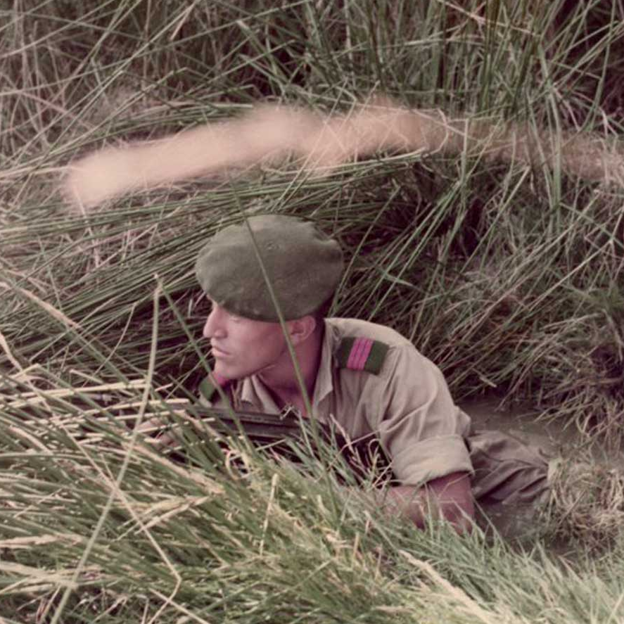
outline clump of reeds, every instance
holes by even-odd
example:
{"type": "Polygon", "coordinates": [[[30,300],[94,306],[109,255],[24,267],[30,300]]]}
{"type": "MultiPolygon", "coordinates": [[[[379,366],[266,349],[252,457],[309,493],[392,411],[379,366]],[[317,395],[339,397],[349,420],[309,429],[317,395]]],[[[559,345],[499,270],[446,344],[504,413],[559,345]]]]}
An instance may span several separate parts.
{"type": "Polygon", "coordinates": [[[599,462],[586,455],[583,462],[579,457],[558,460],[552,464],[549,479],[551,486],[551,495],[547,511],[549,528],[557,535],[566,538],[572,538],[586,546],[602,549],[617,542],[621,538],[624,527],[624,473],[620,467],[599,462]]]}

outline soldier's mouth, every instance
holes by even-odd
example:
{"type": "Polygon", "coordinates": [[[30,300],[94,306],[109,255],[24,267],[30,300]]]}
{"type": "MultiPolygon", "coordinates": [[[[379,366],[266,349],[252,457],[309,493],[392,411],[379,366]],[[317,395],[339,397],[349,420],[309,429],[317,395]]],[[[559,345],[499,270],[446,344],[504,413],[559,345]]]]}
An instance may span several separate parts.
{"type": "Polygon", "coordinates": [[[218,348],[213,345],[211,345],[211,350],[213,357],[218,358],[222,358],[226,357],[230,354],[218,348]]]}

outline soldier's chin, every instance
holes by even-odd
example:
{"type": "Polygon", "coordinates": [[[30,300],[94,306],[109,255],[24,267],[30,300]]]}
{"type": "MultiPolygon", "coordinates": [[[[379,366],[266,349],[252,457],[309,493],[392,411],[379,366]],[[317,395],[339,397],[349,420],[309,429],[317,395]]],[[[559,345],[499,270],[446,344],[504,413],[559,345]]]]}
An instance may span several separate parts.
{"type": "Polygon", "coordinates": [[[213,368],[213,372],[222,377],[226,379],[231,381],[239,379],[247,375],[242,374],[240,370],[235,367],[215,358],[213,368]]]}
{"type": "Polygon", "coordinates": [[[227,373],[227,367],[220,360],[215,358],[213,364],[212,369],[213,373],[219,375],[228,379],[231,379],[227,373]]]}

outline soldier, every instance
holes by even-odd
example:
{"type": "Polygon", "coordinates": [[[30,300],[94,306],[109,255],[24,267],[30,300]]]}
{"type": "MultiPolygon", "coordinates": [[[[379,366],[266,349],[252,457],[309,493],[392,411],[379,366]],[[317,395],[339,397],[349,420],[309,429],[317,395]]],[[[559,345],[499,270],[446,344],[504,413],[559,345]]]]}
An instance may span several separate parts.
{"type": "Polygon", "coordinates": [[[379,497],[380,504],[422,526],[428,513],[448,520],[460,533],[470,528],[475,512],[475,501],[512,501],[523,504],[547,497],[547,463],[541,455],[512,438],[496,432],[475,433],[469,417],[455,405],[441,372],[406,339],[388,327],[355,319],[325,318],[343,271],[343,255],[338,243],[320,232],[313,223],[295,217],[268,215],[249,218],[246,223],[226,227],[211,239],[199,253],[195,275],[213,306],[202,332],[210,342],[214,365],[213,373],[200,387],[202,404],[219,407],[229,404],[235,409],[277,413],[288,407],[297,409],[303,416],[334,423],[353,440],[375,435],[389,460],[396,482],[379,497]]]}

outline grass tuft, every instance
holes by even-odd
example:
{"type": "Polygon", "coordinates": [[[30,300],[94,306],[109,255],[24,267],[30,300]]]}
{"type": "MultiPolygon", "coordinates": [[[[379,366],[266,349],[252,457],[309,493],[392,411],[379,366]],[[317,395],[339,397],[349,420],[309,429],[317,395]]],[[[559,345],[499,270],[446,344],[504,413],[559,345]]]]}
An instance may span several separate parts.
{"type": "Polygon", "coordinates": [[[573,460],[560,460],[552,466],[551,482],[552,492],[548,522],[555,535],[568,539],[572,538],[586,547],[602,548],[617,543],[621,536],[624,518],[624,478],[621,469],[606,463],[602,464],[588,456],[583,463],[577,457],[573,460]]]}

